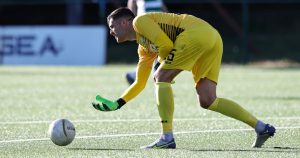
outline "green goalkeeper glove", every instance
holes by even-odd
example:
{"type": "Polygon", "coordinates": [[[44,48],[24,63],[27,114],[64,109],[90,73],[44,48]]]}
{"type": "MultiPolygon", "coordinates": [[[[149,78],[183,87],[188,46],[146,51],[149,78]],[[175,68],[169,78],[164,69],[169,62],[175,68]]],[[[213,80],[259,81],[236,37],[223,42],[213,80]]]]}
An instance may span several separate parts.
{"type": "Polygon", "coordinates": [[[98,110],[103,111],[114,111],[121,108],[122,106],[126,104],[126,102],[121,98],[116,101],[112,101],[104,98],[99,95],[97,95],[95,99],[103,104],[96,103],[92,103],[93,107],[98,110]]]}

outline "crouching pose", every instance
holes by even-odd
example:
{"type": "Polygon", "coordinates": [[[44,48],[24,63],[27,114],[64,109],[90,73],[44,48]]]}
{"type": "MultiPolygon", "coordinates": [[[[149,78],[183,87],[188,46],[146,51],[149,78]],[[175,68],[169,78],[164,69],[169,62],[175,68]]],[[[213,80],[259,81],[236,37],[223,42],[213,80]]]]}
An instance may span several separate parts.
{"type": "Polygon", "coordinates": [[[139,45],[138,50],[139,60],[137,68],[136,80],[123,94],[120,98],[115,101],[111,101],[100,96],[96,96],[97,103],[93,103],[94,108],[103,111],[113,111],[119,109],[125,104],[138,95],[144,88],[151,72],[152,64],[157,56],[159,59],[160,65],[155,73],[155,77],[156,100],[162,127],[162,134],[158,139],[149,145],[142,148],[176,148],[176,144],[173,135],[173,124],[174,102],[171,84],[173,80],[180,72],[184,70],[192,72],[201,108],[202,107],[209,110],[214,111],[243,122],[254,128],[257,135],[256,140],[251,147],[261,147],[267,139],[274,135],[275,131],[274,127],[259,120],[238,104],[228,99],[216,97],[216,91],[223,49],[223,45],[221,37],[217,30],[203,20],[194,16],[185,14],[159,13],[147,13],[136,17],[128,8],[119,8],[111,13],[107,18],[108,23],[111,35],[115,37],[116,41],[119,43],[126,41],[136,41],[139,45]]]}

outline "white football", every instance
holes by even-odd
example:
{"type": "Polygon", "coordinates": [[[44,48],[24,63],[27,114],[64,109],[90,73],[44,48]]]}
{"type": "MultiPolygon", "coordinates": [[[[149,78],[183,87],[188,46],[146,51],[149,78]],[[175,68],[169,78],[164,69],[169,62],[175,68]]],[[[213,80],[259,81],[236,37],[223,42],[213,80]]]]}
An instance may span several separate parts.
{"type": "Polygon", "coordinates": [[[69,144],[74,140],[75,136],[75,128],[73,124],[73,123],[66,119],[58,119],[54,121],[50,124],[48,131],[48,134],[53,143],[59,146],[65,146],[69,144]]]}

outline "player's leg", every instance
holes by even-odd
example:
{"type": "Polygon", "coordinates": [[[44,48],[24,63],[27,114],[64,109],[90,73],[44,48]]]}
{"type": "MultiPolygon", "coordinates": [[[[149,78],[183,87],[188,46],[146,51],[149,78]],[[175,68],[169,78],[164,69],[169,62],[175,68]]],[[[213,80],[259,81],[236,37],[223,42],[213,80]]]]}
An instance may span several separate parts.
{"type": "MultiPolygon", "coordinates": [[[[135,71],[130,71],[126,73],[125,77],[129,85],[133,84],[136,79],[136,71],[134,70],[135,71]]],[[[155,72],[158,68],[160,64],[157,60],[156,58],[155,61],[154,60],[152,71],[154,75],[155,72]]]]}
{"type": "Polygon", "coordinates": [[[254,128],[257,134],[257,137],[255,141],[252,146],[253,147],[261,147],[267,139],[274,135],[275,131],[275,129],[273,126],[266,124],[261,121],[256,119],[253,115],[243,108],[238,104],[228,99],[222,98],[218,98],[217,99],[215,89],[216,91],[216,83],[210,80],[205,78],[205,79],[200,80],[196,87],[199,100],[201,107],[214,111],[218,112],[222,114],[233,118],[241,121],[245,123],[254,128]]]}
{"type": "Polygon", "coordinates": [[[170,69],[166,69],[160,68],[156,71],[155,75],[155,79],[156,83],[155,82],[156,96],[156,101],[159,113],[159,115],[161,119],[162,130],[162,134],[160,138],[153,143],[149,145],[142,147],[143,148],[176,148],[176,145],[173,136],[173,122],[174,104],[173,93],[171,85],[171,81],[183,70],[174,69],[176,70],[170,69]]]}
{"type": "Polygon", "coordinates": [[[275,128],[269,125],[264,124],[263,122],[256,119],[253,115],[243,108],[238,104],[228,99],[222,98],[218,98],[216,94],[216,90],[219,72],[221,63],[222,51],[222,41],[220,37],[218,38],[215,45],[209,52],[210,53],[205,53],[196,63],[193,69],[194,78],[196,82],[196,88],[200,104],[203,108],[218,112],[222,114],[233,118],[241,121],[245,123],[254,128],[257,133],[257,138],[252,147],[261,147],[266,140],[270,137],[274,135],[275,131],[275,128]]]}
{"type": "MultiPolygon", "coordinates": [[[[215,30],[211,28],[207,27],[203,28],[202,27],[189,30],[186,30],[179,35],[176,39],[172,52],[166,57],[164,62],[160,66],[156,73],[155,77],[156,81],[156,85],[157,103],[160,115],[162,119],[163,135],[169,141],[175,143],[173,137],[172,129],[173,111],[174,107],[172,90],[170,82],[175,78],[175,76],[183,70],[187,70],[189,71],[193,69],[193,67],[197,61],[197,59],[201,57],[207,48],[214,44],[207,41],[214,38],[215,30]]],[[[152,147],[156,144],[160,142],[164,142],[162,138],[147,147],[152,147]]]]}
{"type": "Polygon", "coordinates": [[[196,87],[196,89],[201,107],[207,109],[218,112],[227,116],[234,118],[243,122],[254,128],[258,120],[252,115],[251,114],[236,103],[228,99],[222,98],[217,98],[216,93],[216,83],[206,78],[204,78],[199,81],[196,87]]]}
{"type": "Polygon", "coordinates": [[[136,79],[136,71],[130,71],[126,73],[126,76],[125,76],[128,83],[130,86],[133,82],[134,84],[134,82],[136,79]]]}

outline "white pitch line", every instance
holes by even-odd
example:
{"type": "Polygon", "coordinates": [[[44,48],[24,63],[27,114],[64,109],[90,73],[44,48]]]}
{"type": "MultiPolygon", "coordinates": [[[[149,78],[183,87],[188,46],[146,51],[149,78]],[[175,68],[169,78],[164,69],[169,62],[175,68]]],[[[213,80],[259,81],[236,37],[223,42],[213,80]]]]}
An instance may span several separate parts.
{"type": "Polygon", "coordinates": [[[22,139],[10,140],[6,140],[0,141],[0,143],[9,143],[22,142],[26,142],[37,141],[41,141],[50,140],[50,138],[35,138],[37,139],[34,138],[32,139],[22,139]]]}
{"type": "MultiPolygon", "coordinates": [[[[102,122],[146,122],[159,121],[159,118],[155,119],[118,119],[112,120],[108,119],[100,120],[72,120],[72,122],[77,123],[102,122]]],[[[231,118],[223,118],[219,117],[221,118],[182,118],[174,119],[174,121],[201,121],[205,120],[212,121],[226,121],[235,120],[231,118]]],[[[53,121],[13,121],[11,122],[0,122],[0,125],[21,124],[39,124],[50,123],[53,121]]],[[[300,120],[300,117],[259,117],[260,119],[267,120],[300,120]]]]}
{"type": "MultiPolygon", "coordinates": [[[[159,135],[160,133],[156,132],[158,133],[138,133],[120,134],[104,135],[86,136],[77,136],[76,139],[83,139],[100,138],[104,138],[121,137],[125,137],[140,136],[159,135]]],[[[186,134],[206,133],[210,133],[227,132],[234,132],[249,131],[253,131],[253,129],[248,128],[246,129],[223,129],[207,130],[191,131],[187,131],[175,132],[175,135],[186,134]]],[[[4,140],[0,141],[0,143],[10,143],[25,142],[40,141],[44,141],[51,140],[48,138],[35,138],[31,139],[26,139],[8,140],[4,140]]],[[[275,128],[283,130],[290,129],[300,129],[300,126],[296,126],[294,127],[277,127],[275,128]]]]}

